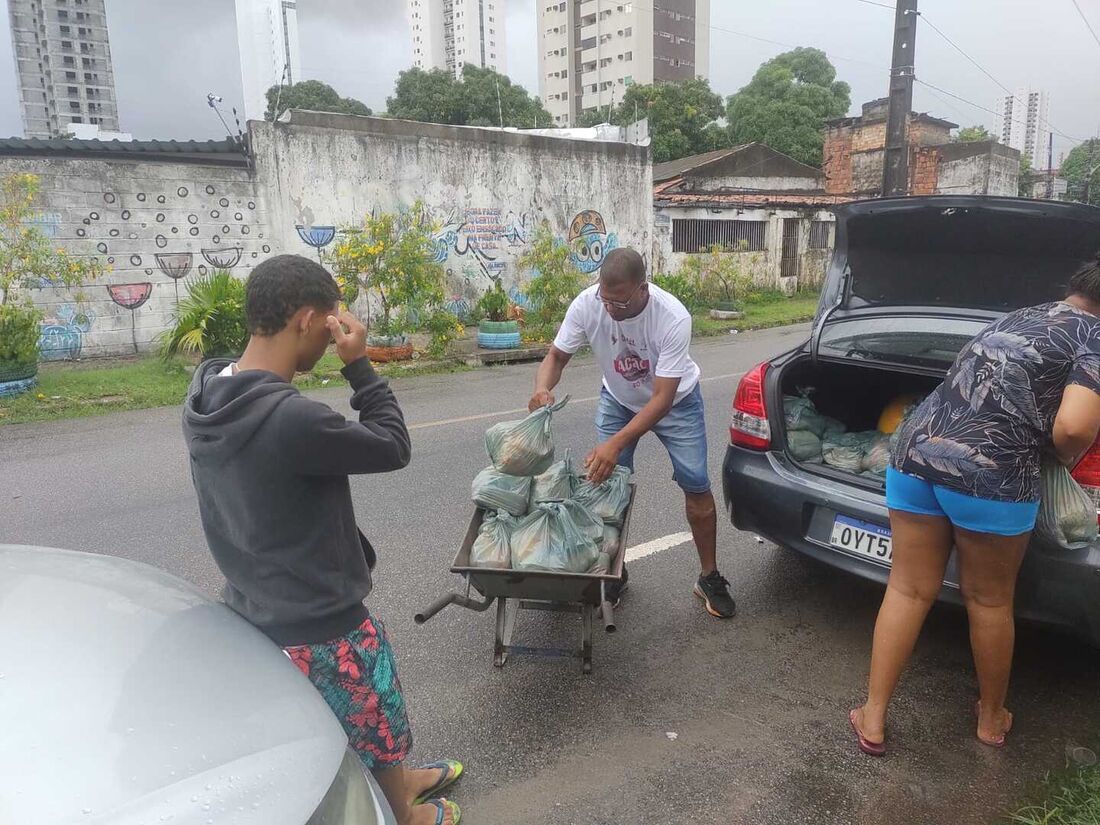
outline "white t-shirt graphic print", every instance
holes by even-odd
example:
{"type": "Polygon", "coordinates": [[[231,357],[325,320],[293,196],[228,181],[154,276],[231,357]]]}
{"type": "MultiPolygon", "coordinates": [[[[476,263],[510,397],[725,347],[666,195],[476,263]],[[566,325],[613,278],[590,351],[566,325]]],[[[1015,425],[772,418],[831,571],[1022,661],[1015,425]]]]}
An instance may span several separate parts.
{"type": "Polygon", "coordinates": [[[673,295],[650,283],[648,304],[639,316],[620,322],[611,318],[597,297],[598,285],[590,286],[573,300],[554,342],[554,347],[570,355],[588,343],[602,369],[604,386],[619,403],[637,413],[652,398],[654,377],[681,378],[676,397],[677,403],[694,390],[699,380],[700,370],[689,354],[692,320],[689,312],[673,295]]]}

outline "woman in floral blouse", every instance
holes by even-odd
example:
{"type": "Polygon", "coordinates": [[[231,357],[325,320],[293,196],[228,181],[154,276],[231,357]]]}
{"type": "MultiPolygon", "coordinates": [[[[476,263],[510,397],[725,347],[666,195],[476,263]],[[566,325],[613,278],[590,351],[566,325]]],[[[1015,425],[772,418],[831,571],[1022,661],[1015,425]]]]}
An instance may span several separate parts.
{"type": "Polygon", "coordinates": [[[898,435],[887,479],[887,498],[893,536],[893,566],[875,628],[867,702],[849,714],[861,750],[870,755],[883,756],[887,706],[928,612],[939,593],[952,547],[957,548],[961,592],[967,609],[980,698],[976,706],[978,740],[1000,748],[1012,725],[1012,714],[1004,708],[1014,645],[1013,601],[1016,578],[1036,520],[1039,505],[1041,454],[1052,451],[1063,465],[1072,468],[1097,439],[1100,416],[1100,256],[1073,275],[1069,296],[1063,301],[1018,310],[996,322],[964,348],[943,382],[906,421],[898,435]]]}

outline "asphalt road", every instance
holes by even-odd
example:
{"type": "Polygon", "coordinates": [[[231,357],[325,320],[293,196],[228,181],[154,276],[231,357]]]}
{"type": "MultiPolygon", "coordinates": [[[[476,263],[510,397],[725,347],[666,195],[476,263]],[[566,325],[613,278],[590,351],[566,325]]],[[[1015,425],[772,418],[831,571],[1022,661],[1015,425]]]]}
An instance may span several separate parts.
{"type": "MultiPolygon", "coordinates": [[[[872,626],[882,591],[719,524],[719,561],[739,600],[739,617],[726,623],[708,617],[690,591],[698,567],[691,544],[682,544],[633,562],[630,591],[618,616],[619,634],[596,636],[594,673],[586,678],[573,660],[514,658],[501,671],[492,666],[493,616],[451,608],[420,628],[411,616],[458,582],[447,570],[470,520],[469,482],[486,461],[481,435],[488,426],[526,405],[534,364],[452,375],[402,380],[394,385],[413,431],[414,460],[401,474],[352,480],[358,517],[382,557],[370,603],[394,637],[421,761],[451,755],[465,760],[469,773],[455,795],[470,823],[887,823],[993,822],[1048,771],[1064,766],[1067,749],[1096,737],[1100,655],[1081,643],[1033,628],[1021,628],[1011,704],[1017,716],[1009,747],[997,752],[975,743],[972,710],[975,691],[963,614],[945,606],[934,611],[897,699],[890,731],[891,756],[877,762],[856,754],[845,712],[858,702],[865,682],[872,626]]],[[[0,427],[0,542],[48,545],[126,556],[173,571],[214,595],[222,581],[203,543],[175,408],[53,424],[0,427]]],[[[738,376],[761,359],[796,344],[807,332],[804,326],[702,342],[694,350],[704,372],[712,477],[718,488],[729,406],[738,376]]],[[[667,457],[651,437],[638,450],[639,487],[630,543],[636,546],[686,529],[667,457]]],[[[583,359],[570,367],[563,387],[574,399],[555,420],[556,443],[582,455],[591,445],[598,372],[583,359]]],[[[579,637],[578,617],[524,612],[516,625],[516,642],[570,644],[579,637]]],[[[315,394],[346,411],[345,388],[315,394]]]]}

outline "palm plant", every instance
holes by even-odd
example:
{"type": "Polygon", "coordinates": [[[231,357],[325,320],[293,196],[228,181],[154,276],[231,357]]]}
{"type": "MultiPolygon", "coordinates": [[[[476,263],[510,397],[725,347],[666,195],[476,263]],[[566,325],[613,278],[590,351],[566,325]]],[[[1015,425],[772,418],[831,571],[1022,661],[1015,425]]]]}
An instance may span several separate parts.
{"type": "Polygon", "coordinates": [[[188,283],[186,296],[178,303],[174,325],[161,335],[161,353],[166,359],[179,354],[207,357],[238,355],[242,352],[248,338],[244,309],[245,295],[245,283],[226,270],[217,270],[188,283]]]}

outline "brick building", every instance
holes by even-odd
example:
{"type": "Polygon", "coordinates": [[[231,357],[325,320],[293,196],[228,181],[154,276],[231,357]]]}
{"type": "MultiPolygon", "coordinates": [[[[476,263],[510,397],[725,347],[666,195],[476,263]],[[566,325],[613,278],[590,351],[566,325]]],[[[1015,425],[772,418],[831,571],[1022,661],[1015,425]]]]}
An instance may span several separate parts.
{"type": "MultiPolygon", "coordinates": [[[[951,132],[958,124],[923,113],[911,113],[909,123],[910,169],[910,193],[915,195],[930,194],[981,194],[1014,196],[1018,195],[1019,152],[992,141],[968,143],[951,143],[951,132]]],[[[864,104],[860,116],[835,119],[826,123],[824,151],[825,191],[830,194],[863,197],[881,196],[885,151],[888,99],[880,99],[864,104]]]]}

